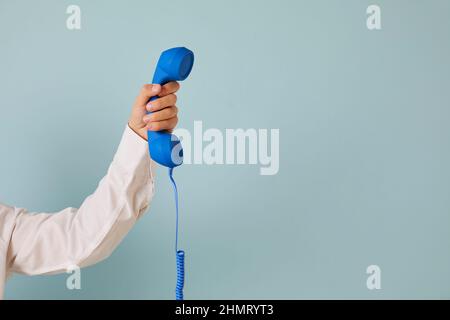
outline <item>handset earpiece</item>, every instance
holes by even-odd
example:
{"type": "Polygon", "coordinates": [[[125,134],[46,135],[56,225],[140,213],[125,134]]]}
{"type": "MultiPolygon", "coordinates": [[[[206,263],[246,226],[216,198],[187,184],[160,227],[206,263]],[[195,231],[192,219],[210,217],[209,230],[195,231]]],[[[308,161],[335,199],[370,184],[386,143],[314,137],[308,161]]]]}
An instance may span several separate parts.
{"type": "MultiPolygon", "coordinates": [[[[194,55],[192,51],[184,47],[176,47],[162,52],[156,67],[152,82],[154,84],[158,84],[163,85],[172,81],[183,81],[188,77],[192,69],[194,61],[194,55]]],[[[169,168],[173,168],[182,164],[183,160],[183,150],[179,139],[174,135],[165,131],[148,131],[148,140],[150,155],[153,160],[160,164],[169,168]]],[[[152,97],[150,100],[151,102],[159,97],[152,97]]]]}

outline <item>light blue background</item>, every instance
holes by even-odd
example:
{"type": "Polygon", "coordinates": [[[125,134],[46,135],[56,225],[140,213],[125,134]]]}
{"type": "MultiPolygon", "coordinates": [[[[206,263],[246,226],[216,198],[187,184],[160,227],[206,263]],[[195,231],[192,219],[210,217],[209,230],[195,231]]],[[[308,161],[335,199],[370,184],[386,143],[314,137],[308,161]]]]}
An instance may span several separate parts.
{"type": "MultiPolygon", "coordinates": [[[[181,245],[187,252],[187,280],[185,294],[189,299],[242,298],[450,298],[450,21],[450,1],[349,1],[206,1],[120,1],[0,0],[0,201],[38,211],[56,211],[69,206],[78,206],[94,189],[106,171],[126,123],[133,99],[143,83],[149,81],[160,50],[183,44],[195,51],[197,59],[194,71],[179,93],[180,127],[192,129],[194,120],[202,120],[205,128],[280,128],[280,174],[260,177],[258,166],[212,166],[186,165],[175,172],[181,191],[181,245]],[[366,7],[374,2],[382,8],[382,31],[371,31],[366,28],[366,7]],[[82,31],[66,30],[66,7],[76,3],[82,8],[82,31]],[[382,290],[369,291],[366,287],[366,268],[373,263],[382,269],[382,290]]],[[[77,299],[81,298],[172,299],[175,277],[173,249],[174,219],[172,192],[164,170],[158,170],[157,192],[151,209],[108,260],[82,271],[82,291],[70,291],[65,288],[66,274],[48,277],[14,276],[7,284],[6,298],[77,299]]]]}

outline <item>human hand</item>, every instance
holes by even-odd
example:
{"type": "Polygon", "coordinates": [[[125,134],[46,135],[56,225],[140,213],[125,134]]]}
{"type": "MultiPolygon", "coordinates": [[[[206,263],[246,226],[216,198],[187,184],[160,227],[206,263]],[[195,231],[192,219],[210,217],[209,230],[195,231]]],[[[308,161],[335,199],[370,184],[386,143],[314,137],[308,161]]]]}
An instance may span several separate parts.
{"type": "Polygon", "coordinates": [[[157,84],[147,84],[143,86],[140,93],[136,99],[131,112],[130,118],[128,123],[131,129],[144,139],[147,140],[147,131],[157,131],[166,130],[170,132],[175,128],[178,122],[178,109],[176,105],[177,98],[176,93],[179,90],[180,86],[177,82],[170,82],[162,86],[157,84]],[[153,101],[149,102],[150,98],[157,95],[159,98],[153,101]],[[152,114],[147,114],[148,110],[152,112],[152,114]]]}

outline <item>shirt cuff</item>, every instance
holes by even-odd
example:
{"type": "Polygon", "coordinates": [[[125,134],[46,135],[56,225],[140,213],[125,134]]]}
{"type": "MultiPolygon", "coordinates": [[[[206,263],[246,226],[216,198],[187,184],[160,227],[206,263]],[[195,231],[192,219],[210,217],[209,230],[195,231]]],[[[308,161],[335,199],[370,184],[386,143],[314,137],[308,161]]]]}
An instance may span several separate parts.
{"type": "Polygon", "coordinates": [[[141,168],[148,168],[149,172],[150,178],[153,181],[156,163],[152,160],[151,160],[148,147],[148,142],[136,133],[127,125],[122,136],[121,140],[113,161],[117,165],[128,173],[132,175],[136,174],[141,168]]]}

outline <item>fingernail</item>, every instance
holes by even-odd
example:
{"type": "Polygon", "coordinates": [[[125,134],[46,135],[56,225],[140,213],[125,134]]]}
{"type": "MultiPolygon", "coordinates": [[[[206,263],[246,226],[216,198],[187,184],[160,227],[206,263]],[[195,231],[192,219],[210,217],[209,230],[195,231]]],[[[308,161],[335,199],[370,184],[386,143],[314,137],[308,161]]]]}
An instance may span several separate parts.
{"type": "Polygon", "coordinates": [[[152,111],[152,104],[150,103],[149,102],[146,106],[146,108],[148,111],[152,111]]]}

